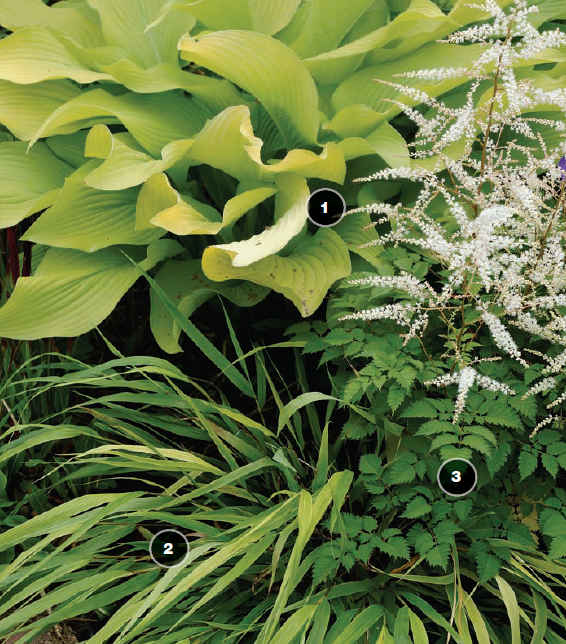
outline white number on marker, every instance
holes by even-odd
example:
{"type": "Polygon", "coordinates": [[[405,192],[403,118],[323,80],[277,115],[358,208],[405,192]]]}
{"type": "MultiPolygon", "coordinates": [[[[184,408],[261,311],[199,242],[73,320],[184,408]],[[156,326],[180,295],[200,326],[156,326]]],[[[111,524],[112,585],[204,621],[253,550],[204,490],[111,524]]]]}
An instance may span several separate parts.
{"type": "Polygon", "coordinates": [[[171,543],[165,543],[164,546],[163,554],[167,555],[171,555],[174,554],[173,551],[173,544],[171,543]]]}
{"type": "Polygon", "coordinates": [[[321,206],[323,210],[324,214],[327,214],[327,202],[324,202],[321,206]]]}
{"type": "Polygon", "coordinates": [[[461,473],[458,471],[453,471],[452,473],[451,480],[454,482],[460,482],[461,480],[461,473]]]}

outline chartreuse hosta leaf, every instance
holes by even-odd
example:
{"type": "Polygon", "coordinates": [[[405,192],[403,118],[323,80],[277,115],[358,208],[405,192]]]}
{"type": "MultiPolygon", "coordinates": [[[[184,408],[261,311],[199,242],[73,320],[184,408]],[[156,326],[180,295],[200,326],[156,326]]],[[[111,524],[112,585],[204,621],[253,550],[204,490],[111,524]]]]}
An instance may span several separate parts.
{"type": "Polygon", "coordinates": [[[277,173],[295,173],[307,178],[318,178],[337,183],[343,183],[346,170],[344,157],[335,143],[326,144],[319,156],[309,150],[293,149],[281,160],[275,161],[271,164],[263,164],[261,157],[262,140],[254,135],[250,117],[250,109],[246,106],[240,105],[228,108],[209,121],[196,137],[190,153],[193,164],[206,164],[219,169],[242,181],[273,181],[277,173]]]}
{"type": "Polygon", "coordinates": [[[210,205],[198,201],[189,195],[181,194],[171,186],[168,177],[164,174],[157,174],[147,180],[140,192],[137,205],[136,220],[136,229],[141,230],[149,228],[162,231],[162,235],[166,229],[178,235],[201,234],[209,234],[213,235],[219,232],[223,226],[221,214],[210,205]]]}
{"type": "Polygon", "coordinates": [[[218,113],[228,106],[243,103],[242,96],[233,84],[227,80],[214,78],[184,71],[177,66],[167,63],[156,65],[148,69],[143,68],[129,60],[121,59],[116,62],[101,65],[101,70],[109,74],[118,82],[132,91],[143,94],[163,92],[176,89],[182,89],[187,92],[202,100],[213,113],[218,113]]]}
{"type": "Polygon", "coordinates": [[[288,150],[304,145],[316,143],[319,129],[318,96],[313,79],[296,54],[284,44],[271,37],[249,31],[227,30],[206,34],[198,40],[187,36],[180,39],[179,46],[183,58],[205,67],[231,81],[253,95],[267,110],[280,130],[288,150]]]}
{"type": "MultiPolygon", "coordinates": [[[[268,35],[273,35],[285,27],[290,22],[302,0],[247,0],[251,9],[253,21],[253,30],[268,35]]],[[[234,29],[234,24],[230,26],[234,29]]]]}
{"type": "Polygon", "coordinates": [[[103,80],[111,80],[110,75],[89,69],[86,65],[69,51],[65,44],[66,38],[55,31],[40,25],[32,25],[11,34],[0,41],[0,78],[9,81],[22,84],[34,83],[49,79],[69,78],[79,83],[90,83],[103,80]]]}
{"type": "Polygon", "coordinates": [[[275,224],[247,240],[214,246],[215,249],[223,251],[229,255],[233,267],[245,267],[282,250],[292,239],[305,229],[307,218],[307,203],[310,193],[305,179],[291,174],[282,174],[275,178],[279,191],[276,196],[275,211],[275,224]]]}
{"type": "Polygon", "coordinates": [[[67,102],[80,94],[78,87],[69,80],[56,80],[37,83],[30,85],[20,85],[6,81],[0,80],[0,122],[12,132],[16,138],[23,140],[30,140],[36,132],[53,112],[67,102]]]}
{"type": "Polygon", "coordinates": [[[142,229],[156,226],[178,235],[201,234],[217,234],[224,228],[229,229],[244,214],[277,192],[278,188],[272,185],[255,183],[241,183],[238,189],[238,194],[226,203],[222,216],[211,206],[201,203],[187,195],[182,195],[172,187],[166,175],[160,174],[150,178],[143,186],[138,199],[136,229],[142,229]]]}
{"type": "Polygon", "coordinates": [[[63,34],[70,36],[79,44],[84,47],[93,47],[101,44],[101,31],[96,11],[86,3],[61,3],[55,8],[49,7],[40,0],[19,0],[15,3],[11,0],[0,0],[0,25],[11,31],[17,31],[29,26],[36,25],[51,28],[63,34]]]}
{"type": "Polygon", "coordinates": [[[164,19],[171,11],[182,10],[195,17],[208,29],[212,31],[227,29],[235,29],[254,30],[254,25],[248,0],[168,0],[163,6],[158,18],[149,25],[150,29],[164,19]]]}
{"type": "Polygon", "coordinates": [[[19,141],[7,141],[0,144],[0,228],[5,228],[16,224],[27,216],[50,206],[56,198],[67,176],[72,173],[72,168],[54,155],[44,143],[40,143],[28,153],[26,153],[27,144],[19,141]]]}
{"type": "Polygon", "coordinates": [[[371,216],[367,213],[357,213],[344,217],[333,229],[338,233],[350,252],[358,255],[377,268],[388,265],[388,261],[379,257],[383,251],[383,247],[379,245],[370,246],[365,248],[361,247],[365,244],[376,241],[378,237],[377,233],[373,227],[365,229],[371,223],[371,216]]]}
{"type": "MultiPolygon", "coordinates": [[[[215,282],[206,278],[202,272],[200,260],[169,260],[164,263],[156,274],[155,279],[172,301],[178,303],[179,311],[188,318],[202,304],[217,294],[221,295],[238,306],[248,307],[259,303],[269,292],[268,288],[260,286],[247,282],[237,282],[231,281],[223,283],[215,282]]],[[[151,328],[155,338],[162,349],[169,353],[176,353],[182,350],[178,342],[181,333],[181,329],[169,313],[159,297],[151,290],[151,311],[150,318],[151,328]]]]}
{"type": "Polygon", "coordinates": [[[122,123],[141,146],[154,156],[160,155],[164,146],[173,141],[189,137],[200,130],[210,115],[203,107],[175,92],[165,92],[158,95],[146,95],[130,93],[115,96],[101,89],[97,89],[83,93],[69,101],[53,112],[31,139],[31,145],[39,139],[57,134],[68,134],[99,123],[122,123]]]}
{"type": "Polygon", "coordinates": [[[402,167],[409,167],[411,162],[409,150],[406,142],[400,133],[392,126],[388,122],[384,122],[363,138],[357,136],[345,138],[337,144],[347,160],[359,157],[373,154],[377,154],[386,161],[389,166],[393,168],[402,167]]]}
{"type": "MultiPolygon", "coordinates": [[[[210,279],[216,281],[223,281],[231,279],[244,279],[260,285],[266,286],[280,293],[293,302],[304,317],[310,315],[318,308],[331,285],[337,280],[349,275],[351,271],[350,259],[347,248],[339,235],[331,229],[321,228],[312,236],[303,237],[289,256],[270,255],[249,265],[234,266],[232,260],[236,252],[213,246],[208,247],[204,252],[202,262],[203,273],[210,279]]],[[[246,261],[243,256],[240,261],[246,261]]]]}
{"type": "Polygon", "coordinates": [[[85,151],[85,156],[106,160],[86,176],[85,181],[86,185],[101,190],[120,190],[144,183],[150,176],[163,172],[185,159],[186,162],[181,169],[180,179],[186,177],[188,165],[188,153],[192,145],[192,139],[173,141],[165,146],[162,151],[160,160],[155,159],[143,151],[129,133],[113,135],[107,126],[101,124],[93,127],[90,131],[86,140],[85,151]]]}
{"type": "Polygon", "coordinates": [[[412,0],[409,7],[388,24],[356,40],[336,49],[329,49],[318,55],[307,58],[303,61],[307,68],[319,83],[326,85],[342,82],[361,64],[366,54],[372,52],[370,59],[372,65],[380,61],[398,58],[418,49],[425,43],[433,41],[454,31],[460,24],[446,16],[431,0],[412,0]]]}
{"type": "Polygon", "coordinates": [[[302,58],[306,58],[335,49],[353,26],[368,8],[374,4],[374,0],[350,0],[346,3],[339,0],[311,0],[308,4],[305,20],[296,38],[289,46],[302,58]]]}
{"type": "Polygon", "coordinates": [[[98,12],[105,45],[122,48],[126,53],[125,58],[145,68],[161,63],[176,63],[178,59],[176,48],[179,38],[194,26],[194,20],[176,10],[171,11],[147,33],[146,28],[157,18],[163,5],[163,0],[121,0],[117,3],[113,0],[88,0],[90,5],[98,12]]]}
{"type": "Polygon", "coordinates": [[[125,244],[144,245],[163,236],[164,231],[157,228],[140,231],[135,230],[138,189],[134,188],[115,191],[97,190],[85,185],[86,178],[99,165],[99,161],[93,160],[76,170],[66,181],[56,201],[28,230],[22,238],[36,243],[90,252],[121,243],[125,244]]]}
{"type": "Polygon", "coordinates": [[[150,269],[165,258],[175,256],[183,250],[175,240],[157,240],[145,248],[132,246],[107,248],[91,253],[68,249],[50,248],[34,275],[30,277],[20,277],[10,299],[0,310],[0,336],[14,339],[31,340],[47,337],[73,337],[91,330],[109,315],[121,298],[136,281],[140,275],[137,268],[122,251],[139,263],[144,270],[150,269]]]}

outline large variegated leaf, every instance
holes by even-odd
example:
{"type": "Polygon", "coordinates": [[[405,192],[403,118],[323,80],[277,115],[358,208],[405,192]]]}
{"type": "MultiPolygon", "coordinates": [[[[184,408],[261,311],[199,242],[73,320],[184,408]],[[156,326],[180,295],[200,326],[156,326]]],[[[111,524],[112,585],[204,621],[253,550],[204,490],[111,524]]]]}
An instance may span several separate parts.
{"type": "Polygon", "coordinates": [[[92,128],[86,140],[85,156],[105,159],[103,163],[90,172],[85,178],[86,185],[101,190],[120,190],[144,183],[151,176],[165,171],[185,159],[186,161],[182,166],[179,179],[185,178],[188,166],[188,153],[192,145],[192,140],[185,140],[173,141],[164,147],[161,154],[162,158],[157,160],[141,150],[131,135],[127,134],[113,135],[107,126],[100,124],[92,128]]]}
{"type": "Polygon", "coordinates": [[[252,264],[236,267],[232,262],[235,253],[215,246],[208,247],[204,252],[202,262],[203,273],[210,279],[216,281],[223,281],[231,279],[243,279],[271,288],[293,302],[303,317],[309,316],[318,308],[331,285],[337,280],[350,274],[351,268],[348,250],[339,235],[331,229],[321,227],[314,236],[304,237],[289,256],[270,255],[252,264]]]}
{"type": "Polygon", "coordinates": [[[70,248],[90,252],[118,244],[144,245],[163,236],[164,231],[156,228],[149,230],[135,231],[137,190],[133,188],[117,191],[97,190],[85,185],[85,178],[99,165],[99,161],[90,161],[72,174],[67,180],[56,201],[28,230],[22,239],[55,247],[70,248]]]}
{"type": "Polygon", "coordinates": [[[143,148],[154,156],[160,155],[163,147],[172,141],[189,137],[200,130],[204,124],[207,114],[202,107],[175,92],[167,92],[157,95],[143,95],[131,93],[115,96],[100,88],[84,93],[60,107],[47,119],[31,140],[32,144],[40,138],[51,136],[55,134],[67,134],[101,123],[122,123],[143,148]]]}
{"type": "Polygon", "coordinates": [[[67,176],[72,173],[72,168],[54,155],[44,143],[39,143],[30,152],[26,153],[27,143],[16,141],[0,142],[0,228],[5,228],[16,224],[26,217],[51,205],[56,198],[67,176]]]}
{"type": "MultiPolygon", "coordinates": [[[[53,248],[49,249],[34,276],[19,278],[11,297],[0,310],[0,336],[24,340],[61,336],[68,337],[76,336],[91,330],[109,315],[122,297],[140,276],[138,269],[124,254],[120,247],[111,247],[92,253],[85,253],[77,250],[53,248]]],[[[140,264],[144,270],[148,270],[164,259],[178,254],[183,248],[174,240],[157,240],[145,248],[132,246],[122,247],[125,253],[140,264]]]]}
{"type": "MultiPolygon", "coordinates": [[[[164,263],[156,274],[155,279],[172,301],[178,303],[179,311],[188,318],[202,304],[217,294],[221,295],[238,306],[252,306],[258,303],[269,293],[269,289],[247,282],[235,282],[231,281],[223,283],[215,282],[206,278],[202,272],[200,260],[169,260],[164,263]]],[[[169,353],[176,353],[182,350],[178,342],[181,333],[181,329],[169,313],[161,300],[152,289],[151,294],[151,311],[150,318],[151,328],[155,338],[162,349],[169,353]]]]}
{"type": "Polygon", "coordinates": [[[179,44],[182,57],[203,66],[228,79],[249,92],[263,104],[277,125],[284,139],[287,150],[303,145],[316,143],[319,127],[317,106],[318,98],[314,81],[296,54],[282,43],[265,35],[248,31],[227,30],[208,34],[197,40],[190,37],[183,37],[179,44]]]}

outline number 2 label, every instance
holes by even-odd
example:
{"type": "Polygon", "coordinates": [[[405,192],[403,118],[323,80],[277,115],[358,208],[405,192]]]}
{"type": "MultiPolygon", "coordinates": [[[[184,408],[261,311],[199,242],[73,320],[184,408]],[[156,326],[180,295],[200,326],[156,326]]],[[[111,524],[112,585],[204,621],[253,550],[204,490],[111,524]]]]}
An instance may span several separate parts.
{"type": "Polygon", "coordinates": [[[173,551],[173,544],[171,543],[165,543],[164,545],[163,554],[166,555],[170,555],[174,554],[173,551]]]}

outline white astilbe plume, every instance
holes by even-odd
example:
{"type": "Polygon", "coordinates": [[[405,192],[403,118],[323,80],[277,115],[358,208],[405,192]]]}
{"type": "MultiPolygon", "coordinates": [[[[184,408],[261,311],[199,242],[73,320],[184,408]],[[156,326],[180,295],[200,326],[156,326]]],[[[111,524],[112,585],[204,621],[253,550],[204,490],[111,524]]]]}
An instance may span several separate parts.
{"type": "Polygon", "coordinates": [[[450,384],[458,383],[458,395],[455,404],[455,411],[452,423],[457,424],[460,415],[464,410],[469,391],[475,383],[493,392],[501,392],[510,395],[514,395],[515,391],[511,389],[507,384],[501,383],[479,373],[473,368],[468,366],[452,373],[444,374],[430,381],[423,383],[426,385],[435,385],[439,387],[444,387],[450,384]]]}
{"type": "MultiPolygon", "coordinates": [[[[447,356],[453,363],[451,372],[429,382],[436,385],[458,384],[454,423],[464,410],[469,390],[474,385],[513,395],[512,388],[480,374],[469,365],[481,361],[476,351],[482,340],[490,335],[497,350],[517,360],[526,370],[529,366],[510,331],[522,333],[558,346],[561,350],[541,374],[547,377],[532,385],[526,396],[541,394],[563,386],[566,361],[566,316],[558,307],[566,307],[566,143],[559,141],[566,129],[566,89],[543,83],[536,88],[531,78],[516,78],[516,62],[539,58],[547,48],[559,49],[566,45],[566,35],[558,30],[539,33],[528,17],[539,9],[527,6],[527,0],[517,0],[505,10],[494,0],[486,0],[475,6],[491,14],[492,19],[452,34],[444,42],[448,48],[467,43],[477,43],[478,57],[469,67],[451,66],[448,52],[444,68],[399,73],[397,81],[375,79],[398,92],[388,103],[411,118],[417,127],[410,166],[384,169],[357,181],[412,181],[420,185],[419,193],[410,203],[368,205],[350,212],[367,212],[380,216],[378,224],[391,223],[390,230],[368,244],[418,247],[442,269],[441,289],[405,272],[397,276],[376,276],[352,282],[403,291],[404,301],[371,308],[340,318],[368,320],[389,319],[409,329],[404,340],[417,336],[425,348],[425,332],[431,315],[448,326],[447,356]],[[470,79],[468,95],[457,106],[427,95],[417,81],[425,83],[457,78],[470,79]],[[536,112],[554,113],[556,118],[538,118],[536,112]],[[486,94],[486,79],[490,79],[493,92],[486,94]]],[[[560,401],[566,400],[563,392],[558,391],[560,401]]]]}

